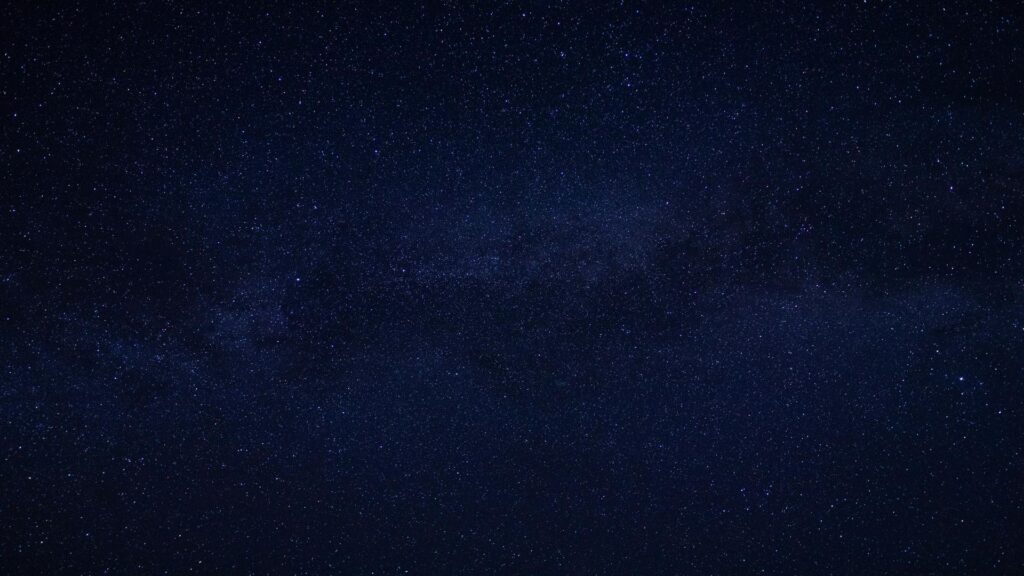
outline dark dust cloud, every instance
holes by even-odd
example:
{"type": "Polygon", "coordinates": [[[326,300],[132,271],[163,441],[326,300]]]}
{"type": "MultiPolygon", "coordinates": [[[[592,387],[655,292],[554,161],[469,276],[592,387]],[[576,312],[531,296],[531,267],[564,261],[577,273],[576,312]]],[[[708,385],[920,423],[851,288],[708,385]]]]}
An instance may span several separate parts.
{"type": "Polygon", "coordinates": [[[946,574],[1024,574],[1024,13],[1012,2],[868,2],[841,3],[511,2],[345,2],[4,2],[0,16],[0,570],[7,574],[946,574]]]}

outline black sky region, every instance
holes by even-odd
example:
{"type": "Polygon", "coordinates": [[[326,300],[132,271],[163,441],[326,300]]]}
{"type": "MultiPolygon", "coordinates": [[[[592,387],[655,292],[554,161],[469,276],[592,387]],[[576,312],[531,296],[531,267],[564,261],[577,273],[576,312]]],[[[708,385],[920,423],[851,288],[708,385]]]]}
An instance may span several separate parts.
{"type": "Polygon", "coordinates": [[[1024,11],[1017,2],[340,2],[7,2],[0,9],[0,568],[4,574],[336,574],[711,575],[1023,574],[1024,555],[1024,11]]]}

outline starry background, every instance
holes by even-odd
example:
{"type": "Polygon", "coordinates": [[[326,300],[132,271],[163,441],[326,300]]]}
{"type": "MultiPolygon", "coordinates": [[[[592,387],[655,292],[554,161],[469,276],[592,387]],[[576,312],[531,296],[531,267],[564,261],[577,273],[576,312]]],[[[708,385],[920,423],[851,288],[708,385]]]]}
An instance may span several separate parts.
{"type": "Polygon", "coordinates": [[[684,574],[1021,574],[1024,566],[1024,38],[1014,3],[884,3],[873,0],[814,6],[804,3],[349,3],[331,6],[282,2],[2,3],[0,38],[0,563],[5,573],[684,574]]]}

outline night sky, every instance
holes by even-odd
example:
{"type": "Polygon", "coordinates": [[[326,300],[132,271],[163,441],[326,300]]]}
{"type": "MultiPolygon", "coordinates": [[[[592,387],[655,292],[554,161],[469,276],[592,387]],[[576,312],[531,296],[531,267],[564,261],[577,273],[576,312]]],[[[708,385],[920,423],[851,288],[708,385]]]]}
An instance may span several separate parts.
{"type": "Polygon", "coordinates": [[[487,2],[302,4],[295,2],[2,2],[0,32],[0,572],[7,574],[296,574],[409,575],[1024,574],[1024,11],[1012,2],[820,3],[487,2]]]}

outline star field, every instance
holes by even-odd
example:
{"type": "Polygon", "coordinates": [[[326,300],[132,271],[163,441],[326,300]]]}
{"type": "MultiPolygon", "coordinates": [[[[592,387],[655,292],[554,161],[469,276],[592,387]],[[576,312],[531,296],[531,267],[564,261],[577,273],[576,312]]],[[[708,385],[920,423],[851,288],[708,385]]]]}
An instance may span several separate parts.
{"type": "Polygon", "coordinates": [[[266,2],[2,3],[0,23],[0,572],[12,574],[1021,574],[1024,564],[1024,14],[1012,2],[814,3],[529,2],[347,3],[266,2]]]}

